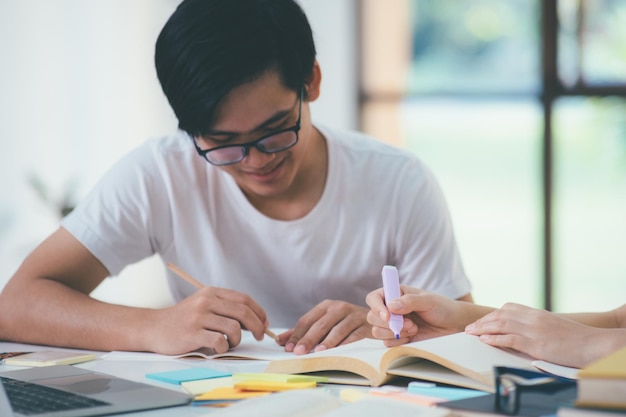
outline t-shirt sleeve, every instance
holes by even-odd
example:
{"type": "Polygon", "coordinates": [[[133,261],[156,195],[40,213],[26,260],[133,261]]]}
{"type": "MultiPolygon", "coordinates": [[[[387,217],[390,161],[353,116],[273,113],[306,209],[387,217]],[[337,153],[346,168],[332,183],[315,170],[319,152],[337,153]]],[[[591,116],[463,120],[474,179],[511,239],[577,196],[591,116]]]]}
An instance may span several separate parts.
{"type": "Polygon", "coordinates": [[[128,154],[113,166],[70,214],[63,219],[61,225],[83,244],[107,269],[110,275],[117,275],[126,266],[150,256],[156,252],[158,243],[153,218],[170,218],[161,213],[168,208],[162,200],[165,193],[159,191],[159,171],[154,166],[156,162],[148,147],[144,145],[128,154]]]}

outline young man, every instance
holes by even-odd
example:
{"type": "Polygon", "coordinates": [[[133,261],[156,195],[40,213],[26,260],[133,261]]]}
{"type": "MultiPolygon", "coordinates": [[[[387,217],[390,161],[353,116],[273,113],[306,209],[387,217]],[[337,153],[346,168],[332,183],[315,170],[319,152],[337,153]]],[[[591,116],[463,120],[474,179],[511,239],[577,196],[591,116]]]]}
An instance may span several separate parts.
{"type": "Polygon", "coordinates": [[[266,326],[290,328],[279,337],[286,350],[299,354],[347,343],[372,335],[366,319],[365,295],[380,284],[382,265],[397,264],[404,283],[426,288],[451,298],[471,300],[470,285],[463,271],[445,202],[432,174],[414,156],[359,134],[339,132],[312,124],[309,103],[320,95],[321,74],[309,25],[300,7],[292,0],[184,0],[165,25],[157,41],[155,59],[159,81],[179,122],[180,133],[144,144],[117,163],[88,196],[24,262],[0,295],[0,339],[102,350],[139,350],[175,354],[202,348],[223,352],[239,343],[242,329],[247,329],[260,339],[266,326]],[[177,304],[161,310],[132,308],[98,302],[87,296],[106,276],[118,274],[125,266],[157,253],[165,263],[175,264],[206,285],[200,291],[169,272],[168,281],[177,304]]]}
{"type": "Polygon", "coordinates": [[[385,340],[387,347],[462,331],[478,336],[483,342],[498,347],[514,349],[536,358],[567,366],[582,367],[626,345],[626,305],[604,312],[558,314],[509,302],[499,309],[449,299],[440,295],[402,285],[402,296],[385,306],[382,289],[371,291],[366,300],[371,309],[368,315],[368,322],[373,325],[372,336],[385,340]],[[396,339],[388,326],[389,311],[405,316],[400,339],[396,339]]]}

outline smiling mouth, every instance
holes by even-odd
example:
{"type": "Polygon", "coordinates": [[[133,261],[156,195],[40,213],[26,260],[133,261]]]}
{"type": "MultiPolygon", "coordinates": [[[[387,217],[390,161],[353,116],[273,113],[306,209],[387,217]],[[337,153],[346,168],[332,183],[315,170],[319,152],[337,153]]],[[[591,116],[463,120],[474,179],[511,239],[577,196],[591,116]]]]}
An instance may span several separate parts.
{"type": "Polygon", "coordinates": [[[284,159],[274,166],[274,167],[260,171],[250,172],[246,172],[248,175],[256,177],[265,177],[270,175],[276,172],[283,165],[284,161],[284,159]]]}

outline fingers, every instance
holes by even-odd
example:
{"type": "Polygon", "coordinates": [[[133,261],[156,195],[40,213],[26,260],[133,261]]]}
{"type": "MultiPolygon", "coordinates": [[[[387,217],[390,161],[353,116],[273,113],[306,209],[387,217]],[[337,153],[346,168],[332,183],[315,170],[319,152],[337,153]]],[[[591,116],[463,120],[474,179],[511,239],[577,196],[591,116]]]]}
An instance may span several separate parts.
{"type": "Polygon", "coordinates": [[[327,335],[314,349],[315,352],[321,351],[326,349],[356,341],[371,335],[371,330],[369,326],[365,325],[365,310],[360,314],[354,312],[336,323],[327,335]]]}
{"type": "Polygon", "coordinates": [[[367,321],[372,327],[372,336],[378,339],[382,339],[387,347],[394,346],[410,342],[418,332],[418,327],[415,322],[410,319],[408,315],[430,303],[424,303],[422,299],[424,292],[418,289],[401,285],[401,292],[404,294],[399,298],[391,301],[387,307],[384,302],[384,296],[382,288],[371,292],[366,298],[366,302],[371,308],[367,315],[367,321]],[[403,327],[399,339],[395,339],[395,335],[389,328],[388,321],[390,317],[390,312],[404,316],[403,327]]]}
{"type": "Polygon", "coordinates": [[[297,354],[305,354],[310,352],[314,346],[318,344],[326,335],[332,326],[336,324],[337,320],[325,316],[327,308],[324,304],[328,304],[329,300],[321,303],[308,312],[299,319],[290,336],[285,346],[285,350],[297,354]]]}
{"type": "Polygon", "coordinates": [[[480,340],[485,343],[496,347],[513,349],[520,352],[528,352],[528,346],[530,341],[526,338],[522,336],[514,334],[484,334],[479,336],[480,340]]]}
{"type": "MultiPolygon", "coordinates": [[[[283,346],[287,346],[286,345],[290,339],[293,333],[294,329],[290,329],[278,335],[278,341],[279,345],[283,346]]],[[[290,350],[289,351],[293,351],[293,348],[290,350]]]]}
{"type": "Polygon", "coordinates": [[[403,294],[400,298],[392,301],[388,306],[390,311],[396,314],[406,315],[412,313],[420,314],[431,311],[440,306],[446,306],[446,309],[451,308],[447,305],[452,302],[452,300],[444,296],[414,288],[403,286],[401,286],[403,294]]]}
{"type": "Polygon", "coordinates": [[[367,324],[366,318],[367,310],[343,301],[325,300],[301,317],[298,321],[297,325],[293,328],[285,345],[285,350],[297,354],[309,353],[313,349],[319,351],[363,338],[371,334],[370,328],[367,324]]]}
{"type": "Polygon", "coordinates": [[[164,346],[160,349],[188,351],[204,348],[212,349],[217,353],[222,353],[240,344],[242,335],[242,329],[248,329],[258,341],[263,338],[267,322],[266,313],[249,296],[235,291],[212,287],[205,287],[168,309],[160,322],[159,335],[154,336],[159,339],[160,345],[164,345],[163,338],[167,338],[171,347],[164,346]]]}
{"type": "Polygon", "coordinates": [[[238,343],[240,339],[240,332],[234,332],[230,329],[237,328],[239,324],[235,320],[218,316],[206,312],[199,312],[194,301],[188,298],[168,308],[151,311],[149,325],[144,326],[145,332],[142,336],[148,340],[152,350],[158,353],[168,354],[172,355],[185,353],[197,350],[207,350],[211,353],[222,353],[228,351],[232,344],[238,343]],[[233,341],[224,337],[226,333],[232,334],[233,341]]]}
{"type": "Polygon", "coordinates": [[[224,334],[220,332],[210,331],[206,331],[204,334],[204,339],[199,346],[209,346],[216,354],[221,353],[225,353],[230,349],[229,338],[224,334]]]}
{"type": "Polygon", "coordinates": [[[560,326],[554,326],[549,323],[555,316],[545,311],[513,303],[507,303],[501,308],[490,313],[465,328],[467,333],[479,336],[480,340],[492,346],[511,349],[528,354],[536,358],[540,358],[551,349],[545,347],[549,344],[549,338],[554,336],[560,326]]]}
{"type": "MultiPolygon", "coordinates": [[[[418,289],[408,286],[401,285],[401,292],[402,296],[395,300],[393,300],[387,305],[385,304],[383,288],[380,288],[371,292],[366,296],[366,302],[370,309],[380,316],[385,321],[389,319],[389,311],[396,314],[408,314],[413,311],[419,311],[420,308],[423,308],[423,303],[421,299],[424,294],[429,294],[418,289]]],[[[428,305],[433,304],[429,302],[428,305]]]]}
{"type": "Polygon", "coordinates": [[[195,300],[197,310],[199,314],[208,313],[218,317],[213,317],[211,321],[206,323],[208,329],[220,330],[227,334],[231,342],[231,346],[236,346],[240,341],[241,333],[241,329],[249,330],[257,340],[261,340],[264,334],[264,330],[267,324],[267,320],[266,315],[263,309],[247,295],[236,291],[221,288],[209,287],[205,287],[197,292],[189,298],[195,300]],[[233,320],[219,320],[219,317],[233,320]]]}
{"type": "MultiPolygon", "coordinates": [[[[228,289],[209,287],[204,288],[206,289],[200,290],[206,292],[210,298],[216,297],[211,302],[211,310],[216,314],[234,319],[240,323],[242,328],[250,331],[254,336],[256,340],[262,340],[264,336],[264,331],[268,323],[266,313],[249,295],[228,289]]],[[[227,333],[230,339],[231,334],[227,333]]]]}
{"type": "Polygon", "coordinates": [[[369,293],[366,297],[366,303],[377,318],[379,315],[383,321],[388,320],[389,314],[387,307],[384,301],[384,295],[383,290],[384,289],[380,288],[376,290],[369,293]]]}
{"type": "Polygon", "coordinates": [[[525,329],[533,319],[529,312],[534,309],[514,303],[507,303],[501,308],[490,313],[470,324],[466,327],[465,331],[470,334],[478,335],[487,334],[503,334],[516,333],[525,329]]]}
{"type": "MultiPolygon", "coordinates": [[[[403,327],[400,334],[400,338],[396,340],[394,332],[390,330],[387,322],[383,322],[379,325],[374,325],[370,319],[369,312],[368,314],[368,322],[373,325],[371,332],[373,337],[384,341],[386,346],[393,346],[406,343],[413,341],[413,337],[418,333],[418,326],[409,318],[405,317],[403,323],[403,327]]],[[[377,318],[376,322],[377,324],[381,318],[377,318]]]]}

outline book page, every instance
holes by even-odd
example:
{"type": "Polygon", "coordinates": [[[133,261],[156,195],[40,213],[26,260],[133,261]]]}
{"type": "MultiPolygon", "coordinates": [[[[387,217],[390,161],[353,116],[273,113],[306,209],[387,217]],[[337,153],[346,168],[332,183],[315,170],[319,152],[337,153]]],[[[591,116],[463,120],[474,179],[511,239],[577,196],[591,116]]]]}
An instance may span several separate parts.
{"type": "Polygon", "coordinates": [[[272,360],[294,358],[295,354],[291,352],[285,352],[284,347],[275,342],[271,337],[265,336],[262,341],[256,341],[250,332],[246,331],[242,335],[241,343],[237,346],[232,348],[227,352],[210,356],[210,359],[245,359],[268,360],[272,360]]]}
{"type": "Polygon", "coordinates": [[[222,354],[214,354],[212,350],[208,349],[200,350],[177,355],[166,355],[148,352],[113,351],[103,355],[101,359],[116,360],[143,361],[154,361],[184,359],[188,360],[197,359],[245,359],[268,360],[283,359],[295,357],[293,353],[284,352],[284,347],[279,345],[271,338],[266,335],[262,341],[257,341],[249,331],[243,331],[241,341],[239,345],[222,354]]]}
{"type": "MultiPolygon", "coordinates": [[[[526,368],[531,368],[532,358],[526,355],[494,347],[481,342],[478,337],[461,332],[455,334],[411,343],[393,348],[385,356],[382,362],[382,366],[390,369],[389,373],[394,373],[394,363],[398,358],[409,357],[423,358],[441,365],[482,384],[493,389],[493,366],[506,366],[526,368]]],[[[426,375],[420,377],[420,362],[408,365],[404,362],[402,368],[403,375],[423,379],[426,375]],[[406,375],[410,369],[410,375],[406,375]]]]}
{"type": "Polygon", "coordinates": [[[392,375],[399,376],[452,385],[456,387],[461,387],[489,392],[493,391],[493,384],[487,384],[458,373],[448,368],[428,360],[416,359],[411,360],[401,360],[395,363],[388,373],[392,375]]]}
{"type": "Polygon", "coordinates": [[[358,341],[319,352],[300,356],[294,356],[290,359],[277,360],[270,362],[265,372],[286,373],[306,373],[327,371],[346,372],[358,375],[364,378],[358,378],[344,374],[337,381],[330,377],[330,382],[337,383],[343,382],[348,378],[353,384],[364,385],[381,385],[388,377],[385,372],[381,372],[379,365],[381,359],[388,349],[381,340],[363,339],[358,341]]]}
{"type": "Polygon", "coordinates": [[[538,369],[551,374],[571,379],[576,379],[579,377],[577,375],[580,369],[578,368],[574,368],[556,364],[549,362],[541,360],[536,360],[532,362],[532,365],[538,369]]]}

